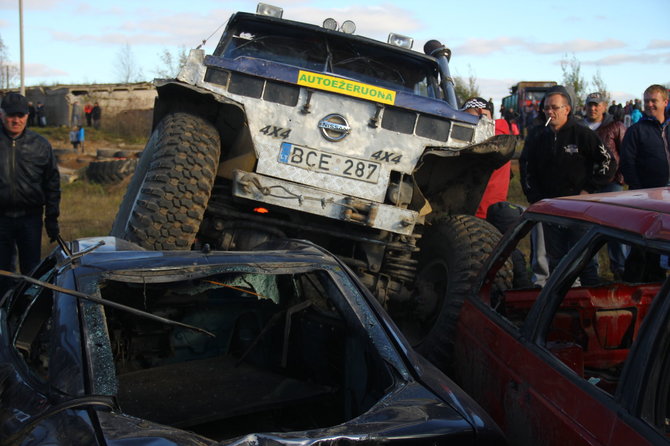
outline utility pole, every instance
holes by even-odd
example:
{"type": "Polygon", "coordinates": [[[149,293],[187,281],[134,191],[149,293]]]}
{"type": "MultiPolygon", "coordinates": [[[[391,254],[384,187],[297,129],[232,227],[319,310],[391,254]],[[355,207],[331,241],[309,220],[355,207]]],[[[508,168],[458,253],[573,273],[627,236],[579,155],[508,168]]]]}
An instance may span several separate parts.
{"type": "Polygon", "coordinates": [[[25,96],[25,81],[24,58],[24,50],[23,27],[23,0],[19,0],[19,17],[20,39],[20,91],[21,95],[25,96]]]}

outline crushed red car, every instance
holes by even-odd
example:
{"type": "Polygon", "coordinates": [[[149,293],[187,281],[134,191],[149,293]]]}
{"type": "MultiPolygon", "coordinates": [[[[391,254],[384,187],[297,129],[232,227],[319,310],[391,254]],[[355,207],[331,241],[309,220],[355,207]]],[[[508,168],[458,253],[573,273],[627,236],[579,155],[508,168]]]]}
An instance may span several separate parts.
{"type": "Polygon", "coordinates": [[[544,200],[528,207],[515,226],[509,229],[483,268],[476,288],[464,299],[450,343],[452,377],[490,413],[506,434],[511,444],[574,445],[617,445],[670,444],[670,284],[667,279],[670,253],[670,187],[544,200]],[[574,240],[561,258],[552,264],[547,277],[541,277],[542,268],[534,268],[531,250],[540,231],[547,232],[563,231],[574,240]],[[612,273],[608,246],[622,246],[627,254],[622,270],[612,273]],[[597,278],[586,275],[596,258],[597,278]]]}

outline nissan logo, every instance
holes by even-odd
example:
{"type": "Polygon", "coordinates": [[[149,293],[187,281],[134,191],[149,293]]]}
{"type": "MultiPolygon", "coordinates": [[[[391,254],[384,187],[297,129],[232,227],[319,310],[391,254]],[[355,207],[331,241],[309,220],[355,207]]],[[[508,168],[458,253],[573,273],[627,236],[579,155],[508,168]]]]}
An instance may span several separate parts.
{"type": "Polygon", "coordinates": [[[320,129],[322,134],[327,140],[335,142],[341,140],[349,134],[351,130],[347,121],[342,115],[336,114],[330,114],[319,121],[318,126],[320,129]]]}

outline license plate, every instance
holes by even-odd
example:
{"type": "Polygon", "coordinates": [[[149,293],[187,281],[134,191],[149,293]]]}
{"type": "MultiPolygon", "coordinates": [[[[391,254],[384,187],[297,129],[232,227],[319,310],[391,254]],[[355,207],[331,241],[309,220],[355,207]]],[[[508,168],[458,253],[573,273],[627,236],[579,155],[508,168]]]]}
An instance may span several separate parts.
{"type": "Polygon", "coordinates": [[[377,183],[379,178],[380,164],[376,162],[349,157],[308,148],[295,145],[288,143],[282,143],[279,155],[279,162],[312,171],[373,183],[377,183]]]}

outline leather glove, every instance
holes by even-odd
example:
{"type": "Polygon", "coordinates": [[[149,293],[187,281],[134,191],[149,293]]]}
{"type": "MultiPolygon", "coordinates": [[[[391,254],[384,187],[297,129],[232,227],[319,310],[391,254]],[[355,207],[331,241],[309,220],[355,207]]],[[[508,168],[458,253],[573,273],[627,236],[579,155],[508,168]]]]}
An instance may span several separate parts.
{"type": "Polygon", "coordinates": [[[50,242],[54,242],[56,241],[58,236],[59,236],[59,228],[58,221],[55,219],[45,219],[45,226],[46,232],[49,238],[50,242]]]}

